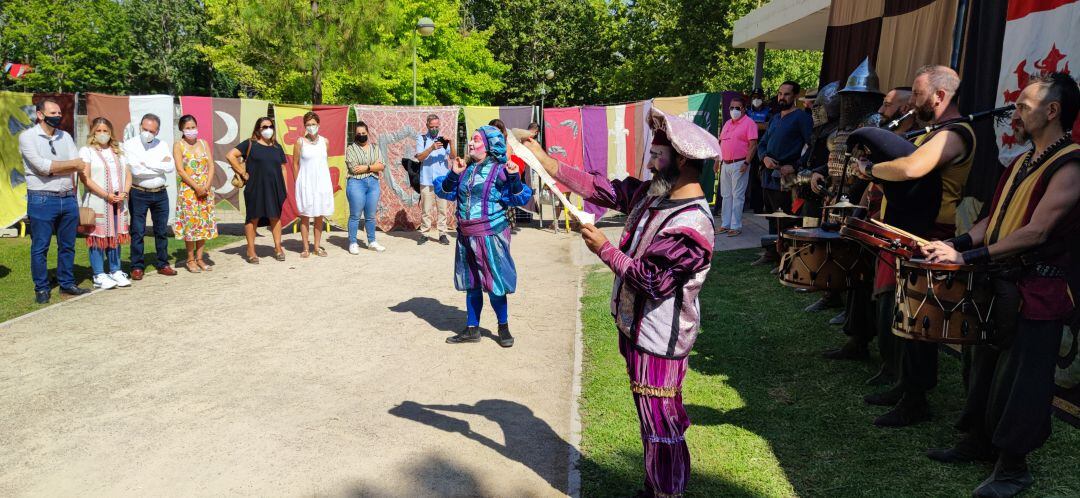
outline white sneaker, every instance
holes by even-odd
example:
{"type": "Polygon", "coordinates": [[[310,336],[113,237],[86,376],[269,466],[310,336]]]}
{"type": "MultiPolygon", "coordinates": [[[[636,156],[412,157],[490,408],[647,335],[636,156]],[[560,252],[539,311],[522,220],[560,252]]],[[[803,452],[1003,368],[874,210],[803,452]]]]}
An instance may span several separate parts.
{"type": "Polygon", "coordinates": [[[348,248],[348,252],[353,255],[357,255],[360,253],[360,249],[358,244],[356,243],[351,243],[348,248]]]}
{"type": "Polygon", "coordinates": [[[373,250],[377,252],[382,252],[386,250],[386,248],[378,243],[376,240],[368,244],[368,249],[373,250]]]}
{"type": "Polygon", "coordinates": [[[118,285],[108,274],[103,273],[93,276],[93,287],[106,290],[114,288],[118,285]]]}
{"type": "Polygon", "coordinates": [[[116,271],[108,275],[110,278],[115,281],[118,287],[130,287],[132,282],[128,279],[126,274],[121,271],[116,271]]]}

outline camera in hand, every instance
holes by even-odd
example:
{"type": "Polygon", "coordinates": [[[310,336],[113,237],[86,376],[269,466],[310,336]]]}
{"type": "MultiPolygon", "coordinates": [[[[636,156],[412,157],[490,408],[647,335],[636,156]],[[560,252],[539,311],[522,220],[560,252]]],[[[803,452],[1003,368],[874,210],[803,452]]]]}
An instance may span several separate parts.
{"type": "Polygon", "coordinates": [[[441,142],[444,147],[448,147],[450,142],[449,139],[446,138],[442,136],[440,136],[435,139],[435,142],[441,142]]]}

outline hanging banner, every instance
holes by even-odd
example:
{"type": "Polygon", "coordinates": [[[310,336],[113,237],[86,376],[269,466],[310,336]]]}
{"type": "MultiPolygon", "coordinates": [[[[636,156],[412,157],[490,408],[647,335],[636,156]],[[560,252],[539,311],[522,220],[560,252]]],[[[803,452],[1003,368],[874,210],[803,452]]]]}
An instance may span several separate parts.
{"type": "Polygon", "coordinates": [[[345,192],[347,176],[344,159],[349,106],[343,106],[274,104],[275,129],[279,144],[283,147],[289,164],[286,202],[282,209],[281,220],[283,225],[287,225],[297,218],[298,212],[295,197],[296,174],[300,165],[293,163],[294,146],[306,134],[303,116],[311,110],[319,115],[319,134],[328,140],[327,152],[330,175],[334,196],[334,212],[330,222],[341,228],[347,227],[348,217],[348,204],[345,192]]]}
{"type": "MultiPolygon", "coordinates": [[[[550,108],[544,110],[544,138],[545,146],[549,155],[567,165],[580,169],[584,169],[584,159],[581,112],[581,107],[572,107],[568,108],[550,108]]],[[[566,189],[563,185],[559,184],[559,189],[566,189]]]]}
{"type": "Polygon", "coordinates": [[[25,217],[26,213],[26,195],[27,191],[24,166],[18,148],[18,134],[36,125],[36,103],[45,98],[51,98],[60,105],[63,118],[59,128],[74,136],[75,94],[28,93],[0,91],[0,228],[7,228],[25,217]]]}
{"type": "MultiPolygon", "coordinates": [[[[717,136],[717,132],[720,119],[720,110],[723,99],[722,93],[700,93],[688,96],[655,98],[652,105],[666,113],[679,116],[691,121],[710,132],[713,136],[717,136]]],[[[712,202],[714,193],[715,176],[712,161],[707,161],[706,166],[703,170],[700,180],[707,200],[712,202]]]]}
{"type": "MultiPolygon", "coordinates": [[[[1016,103],[1021,91],[1033,76],[1057,72],[1070,72],[1070,63],[1080,61],[1080,30],[1075,29],[1080,22],[1080,0],[1009,0],[1002,52],[1001,73],[998,80],[998,95],[995,107],[1016,103]]],[[[1007,166],[1016,157],[1028,149],[1028,145],[1019,143],[1010,122],[997,123],[995,129],[998,140],[1000,161],[1007,166]]],[[[1080,142],[1080,126],[1072,125],[1073,141],[1080,142]]]]}
{"type": "MultiPolygon", "coordinates": [[[[586,171],[608,177],[609,130],[608,125],[608,109],[600,106],[583,106],[581,110],[581,121],[584,167],[586,171]]],[[[584,205],[585,211],[591,213],[598,219],[605,214],[606,209],[585,201],[584,205]]]]}
{"type": "MultiPolygon", "coordinates": [[[[381,190],[377,216],[377,228],[383,231],[400,230],[414,230],[419,227],[421,218],[420,195],[410,186],[408,174],[401,164],[402,157],[414,158],[416,151],[416,139],[426,127],[426,117],[431,114],[437,115],[442,123],[455,123],[453,128],[443,125],[446,129],[456,129],[460,108],[456,106],[435,107],[389,106],[371,106],[355,105],[354,110],[357,121],[363,121],[368,127],[386,167],[381,177],[381,190]]],[[[448,224],[451,229],[456,227],[455,204],[448,206],[448,224]]],[[[458,145],[454,139],[454,148],[458,145]]]]}
{"type": "Polygon", "coordinates": [[[190,114],[196,118],[200,137],[212,145],[212,153],[216,168],[213,187],[219,206],[225,203],[235,209],[242,209],[242,189],[235,189],[231,183],[234,173],[226,158],[227,154],[241,142],[251,137],[255,122],[260,117],[268,116],[269,102],[264,100],[183,96],[180,99],[182,114],[190,114]]]}
{"type": "Polygon", "coordinates": [[[486,125],[493,119],[501,119],[508,129],[519,128],[525,130],[532,121],[533,111],[533,106],[505,106],[501,107],[483,106],[466,106],[462,108],[464,114],[467,132],[470,134],[481,126],[486,125]]]}
{"type": "MultiPolygon", "coordinates": [[[[141,118],[147,114],[153,114],[159,117],[161,124],[157,138],[170,146],[174,143],[176,130],[172,124],[175,123],[173,97],[168,95],[126,96],[118,96],[90,93],[87,97],[87,125],[99,117],[104,117],[112,123],[114,138],[122,142],[139,134],[141,118]]],[[[166,185],[170,206],[170,225],[175,219],[175,211],[177,178],[174,171],[166,174],[166,185]]]]}

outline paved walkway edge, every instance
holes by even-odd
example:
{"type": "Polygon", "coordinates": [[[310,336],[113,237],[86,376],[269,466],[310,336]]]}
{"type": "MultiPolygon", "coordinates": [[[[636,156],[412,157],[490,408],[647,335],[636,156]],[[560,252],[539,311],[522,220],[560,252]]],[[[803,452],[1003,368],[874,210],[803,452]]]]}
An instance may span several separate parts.
{"type": "Polygon", "coordinates": [[[574,351],[574,357],[573,361],[574,369],[571,391],[570,416],[570,448],[568,472],[567,494],[574,498],[580,498],[581,492],[581,478],[579,466],[581,458],[580,444],[582,427],[580,415],[581,382],[582,378],[583,344],[583,326],[581,317],[582,307],[581,303],[584,289],[585,272],[579,271],[577,290],[574,351]]]}

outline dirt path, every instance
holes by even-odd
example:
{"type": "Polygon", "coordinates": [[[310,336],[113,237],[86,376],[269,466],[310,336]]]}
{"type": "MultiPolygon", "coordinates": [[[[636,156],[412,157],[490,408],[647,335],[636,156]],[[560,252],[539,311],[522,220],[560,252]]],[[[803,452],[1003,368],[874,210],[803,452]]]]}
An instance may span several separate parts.
{"type": "MultiPolygon", "coordinates": [[[[148,276],[133,289],[99,292],[0,328],[0,495],[182,496],[203,495],[551,496],[565,494],[567,485],[578,270],[570,263],[570,236],[524,229],[513,241],[520,277],[518,293],[510,299],[511,326],[519,342],[506,351],[489,338],[478,344],[450,346],[443,339],[464,325],[464,295],[452,289],[452,248],[432,243],[419,247],[409,238],[382,236],[387,253],[346,254],[342,232],[333,233],[328,258],[300,259],[292,235],[287,242],[288,261],[274,262],[265,246],[260,266],[243,263],[238,246],[211,255],[218,265],[214,272],[173,277],[148,276]]],[[[482,327],[495,330],[494,315],[487,302],[482,327]]]]}

